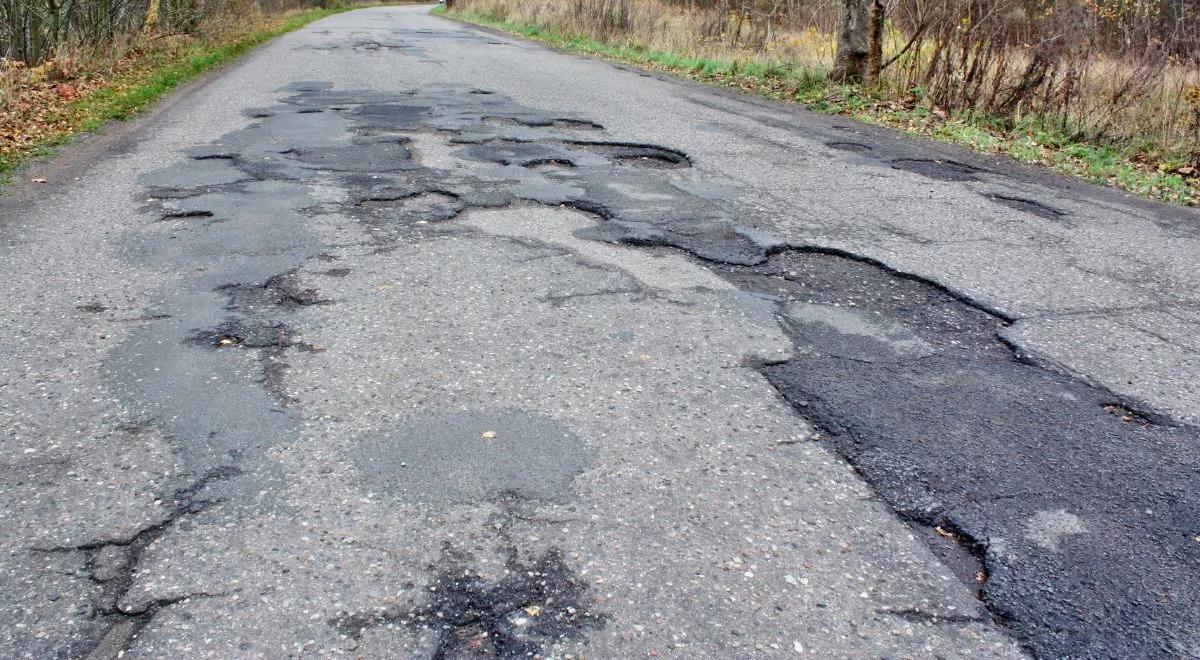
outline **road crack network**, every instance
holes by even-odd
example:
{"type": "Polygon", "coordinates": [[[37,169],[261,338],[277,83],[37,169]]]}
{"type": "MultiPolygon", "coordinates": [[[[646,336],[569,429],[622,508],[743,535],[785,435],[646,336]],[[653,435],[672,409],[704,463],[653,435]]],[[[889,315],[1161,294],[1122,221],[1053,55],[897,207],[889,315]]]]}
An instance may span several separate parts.
{"type": "Polygon", "coordinates": [[[95,604],[96,615],[109,619],[108,628],[91,652],[97,657],[115,656],[164,608],[196,598],[214,598],[224,596],[225,592],[214,593],[198,592],[148,600],[136,607],[123,603],[141,567],[144,553],[177,526],[183,519],[199,515],[221,501],[202,497],[203,493],[215,483],[236,477],[241,472],[237,468],[225,466],[210,471],[192,484],[176,491],[169,499],[171,503],[166,513],[155,522],[138,530],[130,536],[116,539],[100,539],[76,545],[34,549],[42,553],[84,553],[87,578],[101,587],[101,594],[95,604]]]}
{"type": "MultiPolygon", "coordinates": [[[[284,351],[305,346],[287,319],[309,305],[337,304],[298,284],[294,274],[329,247],[297,235],[295,225],[307,217],[345,217],[361,223],[379,252],[456,229],[445,224],[467,211],[527,204],[572,208],[598,219],[581,237],[627,245],[681,250],[745,291],[774,300],[796,356],[787,362],[754,366],[904,519],[918,526],[938,553],[981,595],[984,604],[1038,654],[1086,653],[1144,655],[1163,643],[1146,622],[1163,620],[1157,605],[1194,550],[1180,530],[1191,524],[1179,516],[1144,520],[1137,511],[1200,511],[1190,466],[1177,464],[1200,440],[1190,427],[1159,424],[1133,402],[1054,371],[1006,342],[1000,332],[1018,319],[959,290],[851,251],[781,241],[744,227],[738,204],[708,188],[689,155],[670,147],[609,139],[595,122],[543,113],[487,91],[435,86],[404,92],[336,90],[324,83],[300,83],[279,107],[252,112],[256,122],[211,146],[191,150],[191,163],[155,176],[149,187],[169,225],[202,244],[208,232],[234,230],[226,220],[252,201],[284,210],[248,222],[246,230],[295,241],[267,277],[228,279],[214,290],[230,299],[226,316],[175,341],[264,351],[264,385],[275,400],[286,405],[284,351]],[[1086,518],[1095,534],[1055,555],[1023,540],[1021,529],[1042,511],[1064,509],[1086,518]],[[346,193],[344,201],[295,200],[311,183],[334,184],[346,193]],[[1088,467],[1097,452],[1110,456],[1110,473],[1100,478],[1088,467]],[[1078,612],[1103,610],[1118,602],[1117,620],[1101,622],[1078,612]],[[1110,405],[1131,413],[1110,415],[1110,405]]],[[[486,631],[500,650],[526,648],[499,623],[538,582],[484,586],[478,577],[445,569],[438,580],[456,609],[448,612],[458,629],[486,631]]],[[[962,162],[896,159],[891,166],[946,180],[974,179],[983,172],[962,162]]],[[[436,616],[437,604],[425,610],[350,616],[337,624],[350,633],[389,619],[436,616]]],[[[1043,216],[1063,217],[1053,208],[1020,198],[997,194],[992,201],[1043,216]]],[[[535,561],[536,573],[560,577],[560,562],[550,554],[535,561]]],[[[556,305],[573,297],[627,292],[607,290],[551,296],[556,305]]],[[[447,631],[441,646],[447,652],[466,643],[447,631]]],[[[1200,612],[1195,599],[1173,611],[1179,616],[1200,612]]]]}

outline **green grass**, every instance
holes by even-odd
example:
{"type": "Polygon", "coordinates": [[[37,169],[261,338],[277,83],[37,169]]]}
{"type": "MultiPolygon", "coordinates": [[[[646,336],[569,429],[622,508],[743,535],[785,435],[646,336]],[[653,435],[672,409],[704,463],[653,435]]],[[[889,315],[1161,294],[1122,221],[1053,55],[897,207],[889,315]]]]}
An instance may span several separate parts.
{"type": "Polygon", "coordinates": [[[1097,184],[1110,184],[1139,195],[1171,203],[1200,205],[1200,180],[1190,180],[1174,173],[1137,165],[1127,154],[1109,145],[1078,142],[1058,131],[1045,129],[1032,120],[1014,127],[1001,118],[965,115],[941,118],[933,116],[919,88],[905,95],[918,101],[913,107],[895,107],[881,90],[837,86],[828,81],[824,72],[778,64],[765,64],[689,57],[617,43],[611,44],[580,37],[569,37],[536,26],[499,20],[493,17],[462,11],[447,12],[443,5],[432,12],[518,35],[564,50],[668,72],[699,81],[731,87],[780,100],[796,102],[818,112],[845,115],[861,121],[889,126],[913,134],[965,146],[986,154],[1004,154],[1019,161],[1041,165],[1097,184]]]}
{"type": "Polygon", "coordinates": [[[16,169],[33,158],[47,155],[79,133],[95,131],[108,122],[130,118],[182,84],[231,61],[269,40],[320,19],[356,8],[352,6],[338,6],[332,8],[314,9],[294,14],[284,22],[270,28],[245,34],[232,43],[211,45],[207,44],[196,46],[197,52],[188,55],[181,61],[171,61],[165,57],[159,66],[153,66],[148,74],[143,72],[133,80],[116,80],[113,85],[98,90],[72,104],[69,110],[74,120],[70,130],[54,134],[19,152],[0,156],[0,183],[7,183],[16,169]]]}

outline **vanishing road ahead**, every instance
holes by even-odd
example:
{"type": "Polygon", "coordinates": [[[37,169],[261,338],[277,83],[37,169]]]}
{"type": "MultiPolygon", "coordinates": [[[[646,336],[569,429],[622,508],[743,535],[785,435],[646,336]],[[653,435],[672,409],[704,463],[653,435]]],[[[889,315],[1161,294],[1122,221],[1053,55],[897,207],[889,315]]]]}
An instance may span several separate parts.
{"type": "Polygon", "coordinates": [[[0,200],[0,625],[0,657],[588,657],[1200,657],[1200,359],[1200,216],[835,118],[574,56],[442,19],[414,6],[350,11],[279,39],[136,121],[69,148],[0,200]]]}

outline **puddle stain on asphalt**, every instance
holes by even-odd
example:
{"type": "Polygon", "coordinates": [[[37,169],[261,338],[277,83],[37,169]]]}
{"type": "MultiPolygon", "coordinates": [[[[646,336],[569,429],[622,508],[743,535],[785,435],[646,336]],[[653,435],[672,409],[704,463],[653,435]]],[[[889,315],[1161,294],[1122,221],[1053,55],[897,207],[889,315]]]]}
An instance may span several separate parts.
{"type": "Polygon", "coordinates": [[[356,445],[354,459],[368,489],[419,502],[442,504],[456,504],[491,500],[500,495],[558,503],[569,502],[571,478],[584,471],[592,461],[592,452],[581,439],[560,422],[544,416],[520,411],[473,411],[422,415],[407,419],[384,433],[367,438],[356,445]]]}

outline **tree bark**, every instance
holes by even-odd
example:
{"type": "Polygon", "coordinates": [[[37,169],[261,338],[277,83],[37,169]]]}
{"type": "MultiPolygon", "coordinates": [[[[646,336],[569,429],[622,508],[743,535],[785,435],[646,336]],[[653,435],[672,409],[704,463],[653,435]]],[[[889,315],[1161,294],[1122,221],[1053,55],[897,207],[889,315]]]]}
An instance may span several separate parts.
{"type": "Polygon", "coordinates": [[[152,34],[156,24],[158,17],[160,5],[160,0],[150,0],[147,10],[146,16],[143,25],[143,38],[148,39],[152,34]]]}
{"type": "Polygon", "coordinates": [[[854,84],[863,82],[867,74],[867,61],[870,56],[872,12],[875,0],[840,0],[837,25],[837,46],[833,67],[829,76],[833,82],[841,84],[854,84]]]}
{"type": "Polygon", "coordinates": [[[866,83],[873,84],[878,81],[882,68],[883,59],[882,48],[885,13],[885,5],[884,0],[873,0],[870,21],[870,29],[869,50],[867,61],[866,83]]]}
{"type": "Polygon", "coordinates": [[[883,66],[882,44],[886,8],[884,0],[840,0],[837,33],[838,42],[834,65],[829,77],[833,82],[843,84],[873,83],[877,81],[883,66]]]}

